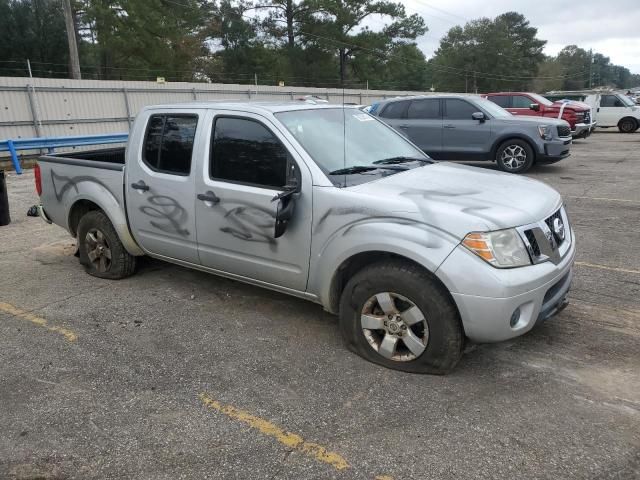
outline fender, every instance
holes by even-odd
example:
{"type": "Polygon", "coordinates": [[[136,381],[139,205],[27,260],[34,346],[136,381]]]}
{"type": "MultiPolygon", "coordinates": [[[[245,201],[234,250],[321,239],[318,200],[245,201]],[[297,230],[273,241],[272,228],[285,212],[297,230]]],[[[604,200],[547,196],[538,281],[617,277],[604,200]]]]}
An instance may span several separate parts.
{"type": "Polygon", "coordinates": [[[323,305],[328,306],[331,300],[331,290],[335,276],[343,264],[354,256],[369,252],[378,254],[388,253],[409,259],[435,274],[438,268],[459,243],[458,239],[430,225],[404,217],[383,217],[373,218],[369,217],[343,226],[327,238],[323,245],[314,245],[311,259],[308,292],[316,294],[323,305]]]}

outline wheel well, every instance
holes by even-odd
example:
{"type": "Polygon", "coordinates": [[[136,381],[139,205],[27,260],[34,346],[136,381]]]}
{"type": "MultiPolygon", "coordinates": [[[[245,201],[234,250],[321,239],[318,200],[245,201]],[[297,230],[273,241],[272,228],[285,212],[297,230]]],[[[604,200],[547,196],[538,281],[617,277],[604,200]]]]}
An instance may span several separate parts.
{"type": "Polygon", "coordinates": [[[81,218],[90,211],[97,210],[103,210],[96,204],[88,200],[79,200],[71,207],[69,215],[69,220],[68,224],[71,234],[75,237],[77,232],[77,228],[81,218]]]}
{"type": "Polygon", "coordinates": [[[439,278],[429,270],[422,265],[404,256],[388,252],[380,251],[369,251],[357,254],[347,259],[339,266],[334,275],[332,281],[329,294],[329,313],[338,314],[339,310],[340,297],[347,283],[354,275],[365,267],[383,260],[387,260],[392,259],[414,265],[426,272],[433,280],[449,297],[453,305],[458,308],[449,291],[439,278]]]}
{"type": "Polygon", "coordinates": [[[491,159],[495,162],[498,149],[505,143],[512,140],[518,140],[523,141],[529,145],[532,150],[534,157],[535,162],[537,155],[537,150],[536,146],[528,138],[520,136],[512,136],[514,137],[509,137],[498,140],[494,145],[491,155],[491,159]]]}

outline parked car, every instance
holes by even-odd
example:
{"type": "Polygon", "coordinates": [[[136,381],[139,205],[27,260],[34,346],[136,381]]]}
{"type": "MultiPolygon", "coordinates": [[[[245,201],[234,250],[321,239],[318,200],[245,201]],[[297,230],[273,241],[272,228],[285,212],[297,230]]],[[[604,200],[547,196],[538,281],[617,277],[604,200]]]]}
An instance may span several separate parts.
{"type": "Polygon", "coordinates": [[[383,122],[355,108],[298,103],[266,104],[209,102],[144,108],[134,122],[127,148],[42,156],[34,171],[41,218],[67,229],[78,242],[80,262],[90,275],[117,280],[134,274],[137,258],[147,255],[183,266],[258,285],[321,304],[327,311],[339,315],[340,329],[348,347],[370,361],[403,371],[439,373],[450,371],[460,359],[465,337],[478,342],[501,341],[521,335],[564,308],[571,281],[576,245],[560,194],[542,182],[461,165],[435,162],[383,122]]]}
{"type": "Polygon", "coordinates": [[[527,92],[502,92],[498,93],[487,93],[482,96],[502,107],[514,115],[526,115],[561,119],[570,124],[572,137],[577,138],[586,138],[592,133],[596,126],[596,122],[592,120],[592,114],[591,109],[588,105],[578,102],[552,102],[544,97],[535,93],[527,92]]]}
{"type": "Polygon", "coordinates": [[[589,105],[592,109],[594,114],[594,119],[599,127],[607,128],[616,127],[623,133],[632,133],[640,128],[640,108],[628,97],[624,94],[610,91],[592,91],[590,92],[550,92],[549,96],[556,98],[566,93],[567,98],[578,99],[589,105]]]}
{"type": "Polygon", "coordinates": [[[516,117],[494,103],[478,96],[466,95],[430,95],[424,96],[396,98],[374,104],[370,112],[404,134],[425,152],[435,159],[450,160],[480,160],[495,161],[501,170],[511,173],[521,173],[526,171],[535,163],[553,163],[569,156],[572,141],[569,123],[553,118],[540,119],[533,117],[516,117]]]}

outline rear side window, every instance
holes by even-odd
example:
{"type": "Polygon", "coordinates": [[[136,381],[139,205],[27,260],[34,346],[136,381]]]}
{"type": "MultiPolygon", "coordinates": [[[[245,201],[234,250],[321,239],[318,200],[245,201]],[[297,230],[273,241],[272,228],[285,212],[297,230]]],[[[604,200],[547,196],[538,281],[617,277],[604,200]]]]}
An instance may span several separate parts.
{"type": "Polygon", "coordinates": [[[603,107],[622,107],[624,106],[622,102],[614,95],[604,95],[601,97],[600,106],[603,107]]]}
{"type": "Polygon", "coordinates": [[[259,122],[253,120],[227,117],[220,117],[215,120],[210,163],[210,176],[214,179],[268,188],[281,189],[287,182],[287,167],[289,159],[288,152],[272,132],[259,122]]]}
{"type": "Polygon", "coordinates": [[[145,137],[142,157],[145,164],[154,171],[178,175],[189,175],[191,168],[191,162],[196,128],[198,119],[197,115],[152,115],[149,120],[145,137]]]}
{"type": "Polygon", "coordinates": [[[512,108],[524,108],[529,109],[531,104],[534,103],[531,99],[525,96],[520,95],[516,95],[512,97],[512,108]]]}
{"type": "Polygon", "coordinates": [[[492,96],[488,96],[487,98],[498,105],[503,108],[508,108],[509,106],[509,99],[510,99],[508,95],[496,95],[492,96]]]}
{"type": "Polygon", "coordinates": [[[408,119],[440,119],[440,101],[437,99],[425,99],[423,100],[412,100],[408,108],[407,115],[408,119]]]}
{"type": "Polygon", "coordinates": [[[405,118],[406,114],[407,108],[410,102],[408,101],[396,101],[388,104],[381,112],[380,117],[392,119],[398,119],[405,118]]]}
{"type": "Polygon", "coordinates": [[[468,102],[460,99],[445,99],[445,118],[452,120],[471,120],[473,113],[480,111],[479,109],[468,102]]]}

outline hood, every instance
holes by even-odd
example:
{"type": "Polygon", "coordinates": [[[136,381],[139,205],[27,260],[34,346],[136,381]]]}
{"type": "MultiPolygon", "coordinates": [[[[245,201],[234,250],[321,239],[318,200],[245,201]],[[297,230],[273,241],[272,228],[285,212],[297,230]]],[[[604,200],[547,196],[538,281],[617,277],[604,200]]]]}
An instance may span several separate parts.
{"type": "Polygon", "coordinates": [[[538,125],[565,126],[569,124],[564,120],[555,118],[520,115],[514,115],[513,118],[503,118],[493,119],[499,121],[508,122],[512,124],[529,125],[531,124],[538,125]]]}
{"type": "Polygon", "coordinates": [[[570,109],[576,111],[585,111],[591,108],[588,104],[581,102],[575,101],[565,102],[559,101],[555,101],[552,107],[547,108],[553,108],[559,110],[562,106],[562,105],[566,103],[565,110],[570,109]]]}
{"type": "Polygon", "coordinates": [[[481,168],[444,162],[440,162],[382,178],[378,180],[352,187],[353,191],[374,196],[378,199],[389,197],[389,207],[397,213],[399,208],[419,215],[420,220],[461,239],[469,232],[495,230],[524,225],[539,221],[551,215],[562,203],[560,193],[542,182],[524,177],[481,168]],[[397,199],[405,199],[400,204],[397,199]]]}

